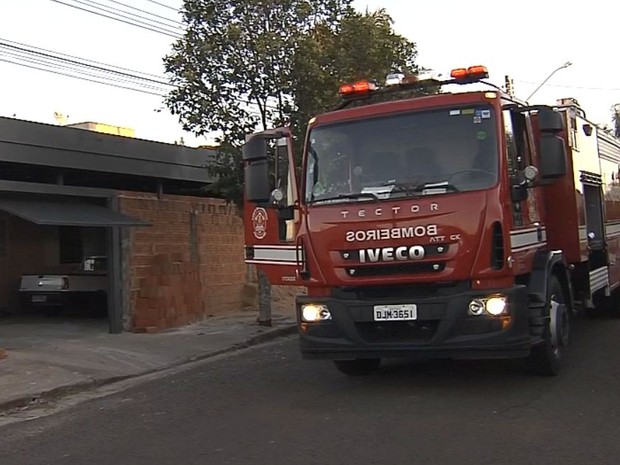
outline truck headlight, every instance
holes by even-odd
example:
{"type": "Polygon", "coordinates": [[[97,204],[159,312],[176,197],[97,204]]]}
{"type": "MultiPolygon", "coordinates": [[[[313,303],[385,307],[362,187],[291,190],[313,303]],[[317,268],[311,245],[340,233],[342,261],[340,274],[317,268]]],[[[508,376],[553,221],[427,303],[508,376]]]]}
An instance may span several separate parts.
{"type": "Polygon", "coordinates": [[[474,299],[469,303],[468,310],[469,315],[478,316],[485,313],[492,316],[498,316],[507,313],[507,306],[506,297],[502,296],[491,296],[487,297],[474,299]]]}
{"type": "Polygon", "coordinates": [[[494,316],[502,315],[506,309],[506,299],[503,297],[499,297],[495,296],[497,297],[492,297],[485,301],[485,310],[490,314],[494,316]]]}
{"type": "Polygon", "coordinates": [[[329,320],[332,318],[329,310],[326,305],[320,304],[303,304],[301,308],[301,312],[302,320],[306,322],[316,322],[325,320],[329,320]]]}

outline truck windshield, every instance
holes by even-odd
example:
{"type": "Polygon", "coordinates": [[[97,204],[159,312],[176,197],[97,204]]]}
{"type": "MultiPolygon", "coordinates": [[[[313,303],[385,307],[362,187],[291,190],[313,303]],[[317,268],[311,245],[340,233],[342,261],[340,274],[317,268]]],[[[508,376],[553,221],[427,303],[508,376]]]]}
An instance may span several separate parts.
{"type": "Polygon", "coordinates": [[[305,198],[308,203],[365,201],[404,196],[437,195],[444,193],[487,189],[497,182],[499,157],[493,108],[485,104],[415,112],[320,126],[310,132],[307,149],[308,155],[305,198]]]}

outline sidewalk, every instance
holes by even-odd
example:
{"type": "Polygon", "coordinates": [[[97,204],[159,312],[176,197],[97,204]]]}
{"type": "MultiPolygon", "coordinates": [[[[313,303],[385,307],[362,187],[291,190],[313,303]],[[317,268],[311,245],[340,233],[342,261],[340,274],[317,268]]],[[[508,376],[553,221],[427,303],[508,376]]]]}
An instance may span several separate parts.
{"type": "Polygon", "coordinates": [[[42,321],[22,323],[3,320],[0,325],[0,347],[6,351],[7,358],[0,360],[0,412],[21,408],[78,391],[157,371],[235,350],[296,332],[295,319],[284,315],[274,315],[272,319],[273,327],[261,327],[256,322],[256,312],[244,312],[220,317],[214,317],[197,324],[153,334],[126,333],[115,335],[107,333],[107,323],[94,321],[64,322],[42,321]]]}

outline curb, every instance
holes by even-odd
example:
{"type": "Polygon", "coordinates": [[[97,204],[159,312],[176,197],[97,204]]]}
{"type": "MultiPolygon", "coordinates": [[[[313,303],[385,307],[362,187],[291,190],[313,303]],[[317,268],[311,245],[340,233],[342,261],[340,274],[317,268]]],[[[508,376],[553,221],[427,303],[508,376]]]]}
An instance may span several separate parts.
{"type": "Polygon", "coordinates": [[[234,344],[224,348],[201,354],[197,354],[186,359],[157,368],[133,374],[96,379],[76,383],[25,396],[5,402],[0,402],[0,416],[6,416],[52,402],[88,390],[95,389],[131,379],[166,371],[172,368],[234,352],[286,336],[295,334],[297,330],[297,323],[291,323],[281,327],[274,328],[253,336],[244,342],[234,344]]]}

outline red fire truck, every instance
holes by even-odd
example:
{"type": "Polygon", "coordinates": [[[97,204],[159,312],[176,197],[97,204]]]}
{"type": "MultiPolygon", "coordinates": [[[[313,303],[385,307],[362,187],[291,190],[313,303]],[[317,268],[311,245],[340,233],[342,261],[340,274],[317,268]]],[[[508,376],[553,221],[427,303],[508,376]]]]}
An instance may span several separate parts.
{"type": "Polygon", "coordinates": [[[620,282],[620,141],[587,120],[584,112],[573,99],[560,100],[556,106],[528,105],[485,81],[489,74],[484,66],[455,69],[448,80],[398,74],[390,75],[383,86],[367,80],[340,86],[341,106],[310,120],[300,169],[294,159],[290,130],[280,128],[249,135],[244,146],[246,261],[264,270],[272,284],[304,286],[308,292],[295,299],[302,357],[333,360],[338,370],[351,375],[367,374],[379,366],[381,359],[394,357],[475,359],[524,358],[540,373],[554,375],[560,370],[573,314],[608,298],[620,282]],[[450,93],[445,88],[474,83],[479,91],[450,93]],[[441,92],[411,98],[411,89],[442,88],[441,92]],[[393,98],[402,90],[410,93],[405,99],[393,98]]]}

